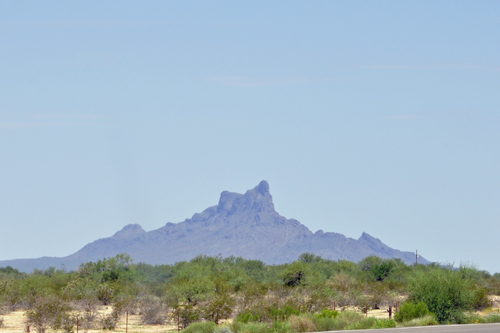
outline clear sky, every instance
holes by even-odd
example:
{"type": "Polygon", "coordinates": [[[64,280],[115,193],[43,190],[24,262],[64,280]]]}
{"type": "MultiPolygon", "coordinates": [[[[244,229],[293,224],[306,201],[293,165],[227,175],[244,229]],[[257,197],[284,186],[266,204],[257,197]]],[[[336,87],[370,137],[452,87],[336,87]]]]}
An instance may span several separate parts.
{"type": "Polygon", "coordinates": [[[418,251],[429,260],[456,264],[467,262],[494,273],[500,270],[500,1],[82,1],[0,1],[0,259],[69,255],[93,240],[110,236],[128,223],[138,223],[146,230],[156,229],[168,222],[179,222],[217,203],[222,190],[242,193],[267,179],[278,213],[288,218],[295,218],[314,231],[320,229],[358,238],[364,231],[399,250],[418,251]]]}

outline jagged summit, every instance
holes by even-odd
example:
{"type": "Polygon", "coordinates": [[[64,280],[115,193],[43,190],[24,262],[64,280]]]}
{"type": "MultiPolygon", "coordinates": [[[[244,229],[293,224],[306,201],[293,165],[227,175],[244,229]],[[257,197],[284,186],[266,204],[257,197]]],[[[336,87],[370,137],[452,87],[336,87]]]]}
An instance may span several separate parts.
{"type": "Polygon", "coordinates": [[[263,180],[252,190],[247,191],[247,193],[251,191],[255,191],[259,194],[263,196],[269,195],[270,197],[269,185],[267,181],[263,180]]]}
{"type": "MultiPolygon", "coordinates": [[[[410,252],[402,252],[389,247],[376,238],[364,233],[356,240],[337,233],[319,231],[314,233],[295,219],[287,219],[276,212],[267,181],[261,181],[258,185],[242,194],[223,191],[217,205],[208,208],[179,223],[167,223],[161,228],[147,232],[138,224],[130,224],[110,237],[97,240],[84,246],[80,251],[63,258],[47,258],[0,261],[0,266],[10,266],[29,272],[35,268],[44,269],[51,266],[58,267],[63,264],[69,269],[76,269],[80,263],[99,260],[105,257],[110,257],[120,253],[127,253],[137,262],[144,262],[152,264],[168,264],[191,259],[200,254],[206,255],[239,256],[250,259],[258,259],[270,264],[290,262],[297,259],[299,255],[305,252],[314,253],[324,258],[335,260],[344,259],[356,262],[369,255],[375,255],[385,258],[400,258],[409,263],[413,262],[414,254],[410,252]]],[[[421,258],[420,262],[425,263],[425,259],[421,258]]]]}
{"type": "Polygon", "coordinates": [[[227,215],[233,215],[248,212],[264,212],[275,213],[272,197],[269,191],[269,185],[264,179],[254,188],[243,194],[234,193],[226,191],[222,192],[220,198],[217,208],[217,213],[224,213],[227,215]]]}

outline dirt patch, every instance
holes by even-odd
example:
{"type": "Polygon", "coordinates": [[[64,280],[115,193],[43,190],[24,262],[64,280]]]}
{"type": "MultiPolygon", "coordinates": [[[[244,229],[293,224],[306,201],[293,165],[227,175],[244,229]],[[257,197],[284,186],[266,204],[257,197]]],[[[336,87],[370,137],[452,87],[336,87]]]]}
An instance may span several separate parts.
{"type": "MultiPolygon", "coordinates": [[[[128,315],[128,332],[133,333],[156,333],[177,332],[177,325],[168,324],[166,325],[140,325],[140,317],[137,315],[128,315]]],[[[24,315],[24,311],[14,311],[0,316],[3,320],[4,326],[0,329],[0,333],[21,333],[26,332],[26,318],[24,315]]],[[[122,315],[119,320],[116,329],[111,332],[126,332],[127,320],[126,315],[122,315]]],[[[98,311],[102,314],[107,314],[111,312],[111,307],[103,307],[98,311]]],[[[88,333],[93,333],[110,332],[97,329],[95,330],[89,330],[88,333]]],[[[35,332],[32,327],[29,331],[35,332]]],[[[84,332],[80,327],[79,332],[84,332]]],[[[52,330],[48,331],[52,333],[52,330]]]]}
{"type": "Polygon", "coordinates": [[[489,298],[489,299],[492,304],[492,308],[495,309],[500,309],[500,296],[492,295],[487,297],[489,298]]]}

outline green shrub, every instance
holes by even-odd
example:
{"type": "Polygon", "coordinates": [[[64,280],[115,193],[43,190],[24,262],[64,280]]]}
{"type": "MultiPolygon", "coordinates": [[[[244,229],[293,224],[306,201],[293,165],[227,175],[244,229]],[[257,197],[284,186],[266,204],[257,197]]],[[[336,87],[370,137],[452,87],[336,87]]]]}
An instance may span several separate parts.
{"type": "Polygon", "coordinates": [[[363,315],[357,312],[349,311],[343,311],[337,316],[336,320],[338,327],[335,329],[340,330],[342,330],[354,323],[362,320],[364,317],[363,315]]]}
{"type": "Polygon", "coordinates": [[[401,306],[398,312],[394,316],[395,321],[399,323],[426,316],[430,314],[429,310],[426,304],[422,302],[416,304],[408,302],[404,302],[401,306]]]}
{"type": "Polygon", "coordinates": [[[217,326],[216,325],[215,333],[233,333],[232,326],[228,323],[224,323],[217,326]]]}
{"type": "Polygon", "coordinates": [[[198,322],[190,324],[188,327],[182,330],[183,333],[214,333],[216,328],[216,324],[214,322],[208,321],[206,322],[198,322]]]}
{"type": "Polygon", "coordinates": [[[488,323],[500,323],[500,314],[498,313],[492,313],[483,317],[486,321],[488,323]]]}
{"type": "Polygon", "coordinates": [[[290,326],[288,322],[276,321],[272,323],[271,330],[274,333],[288,333],[290,330],[290,326]]]}
{"type": "Polygon", "coordinates": [[[51,326],[55,331],[65,326],[71,326],[71,319],[69,313],[71,308],[58,299],[52,297],[50,298],[45,298],[37,299],[35,304],[25,313],[29,325],[34,327],[38,333],[44,333],[51,326]]]}
{"type": "Polygon", "coordinates": [[[365,317],[367,318],[362,318],[361,320],[350,323],[352,324],[347,325],[346,329],[350,330],[365,329],[370,329],[375,327],[377,319],[373,317],[365,317]]]}
{"type": "Polygon", "coordinates": [[[353,324],[360,322],[366,318],[358,312],[345,311],[338,314],[336,318],[320,317],[315,315],[311,317],[315,326],[317,331],[324,331],[343,330],[353,326],[354,329],[355,325],[353,324]]]}
{"type": "Polygon", "coordinates": [[[308,277],[310,276],[311,272],[309,265],[302,261],[295,261],[290,264],[286,264],[281,273],[280,279],[281,278],[285,286],[293,287],[303,285],[305,285],[308,277]]]}
{"type": "Polygon", "coordinates": [[[335,310],[331,310],[325,309],[320,312],[321,313],[315,314],[314,313],[313,321],[318,331],[329,331],[338,329],[338,325],[336,320],[335,319],[339,314],[339,312],[335,310]]]}
{"type": "Polygon", "coordinates": [[[335,318],[338,316],[339,312],[335,310],[331,310],[325,309],[318,314],[316,314],[314,315],[318,318],[335,318]]]}
{"type": "Polygon", "coordinates": [[[460,270],[455,270],[448,268],[435,267],[426,272],[422,271],[417,271],[409,280],[408,288],[409,292],[409,303],[415,303],[424,302],[430,311],[436,315],[436,319],[441,323],[451,323],[449,322],[462,323],[466,319],[463,312],[473,308],[476,294],[477,288],[472,278],[463,275],[460,270]]]}
{"type": "Polygon", "coordinates": [[[475,291],[473,307],[477,310],[485,309],[491,306],[490,302],[488,298],[488,292],[486,288],[480,288],[475,291]]]}
{"type": "Polygon", "coordinates": [[[299,315],[299,310],[288,305],[287,305],[282,308],[268,308],[268,311],[270,316],[273,320],[286,321],[288,317],[289,318],[294,315],[299,315]]]}
{"type": "Polygon", "coordinates": [[[171,319],[176,322],[178,321],[179,319],[181,328],[186,328],[191,325],[191,324],[200,320],[200,315],[198,311],[193,306],[189,304],[181,306],[177,306],[177,310],[176,308],[175,311],[171,313],[170,318],[171,319]]]}
{"type": "Polygon", "coordinates": [[[395,321],[391,319],[377,319],[375,324],[375,328],[379,329],[380,328],[394,328],[397,326],[395,321]]]}
{"type": "Polygon", "coordinates": [[[329,331],[338,330],[339,328],[338,322],[334,318],[322,317],[314,316],[313,319],[314,324],[318,332],[319,331],[329,331]]]}
{"type": "Polygon", "coordinates": [[[337,319],[341,319],[345,321],[350,323],[351,322],[359,321],[361,319],[365,316],[357,312],[351,311],[344,311],[339,314],[337,319]]]}
{"type": "Polygon", "coordinates": [[[236,318],[237,321],[245,324],[249,322],[255,322],[259,321],[259,317],[260,318],[258,314],[255,314],[255,315],[250,312],[243,312],[239,314],[238,315],[236,318]]]}
{"type": "MultiPolygon", "coordinates": [[[[222,319],[227,319],[231,316],[233,309],[235,305],[235,301],[227,291],[217,293],[210,298],[200,304],[197,308],[202,313],[202,317],[206,320],[209,320],[215,322],[222,319]]],[[[225,289],[229,289],[226,285],[225,289]]]]}

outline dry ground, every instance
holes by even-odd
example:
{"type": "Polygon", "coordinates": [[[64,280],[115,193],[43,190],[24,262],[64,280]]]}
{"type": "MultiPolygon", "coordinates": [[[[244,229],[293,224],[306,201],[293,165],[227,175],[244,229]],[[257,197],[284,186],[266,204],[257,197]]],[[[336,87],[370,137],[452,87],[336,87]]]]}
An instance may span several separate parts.
{"type": "MultiPolygon", "coordinates": [[[[135,315],[129,315],[128,322],[128,332],[133,333],[164,333],[168,332],[173,333],[177,331],[177,325],[172,325],[170,324],[161,326],[147,325],[140,325],[139,316],[135,315]]],[[[22,333],[26,331],[24,311],[14,311],[0,316],[3,320],[4,326],[0,329],[0,333],[22,333]]],[[[367,315],[369,316],[380,318],[388,318],[388,314],[387,309],[382,309],[378,310],[370,310],[367,315]]],[[[112,332],[126,332],[126,317],[124,314],[120,319],[116,329],[112,332]]],[[[492,310],[500,312],[500,296],[489,296],[492,303],[492,310]]],[[[108,313],[111,311],[111,307],[104,307],[99,311],[102,313],[108,313]]],[[[108,332],[110,331],[96,330],[90,330],[89,333],[95,333],[108,332]]],[[[80,328],[79,332],[84,332],[80,328]]],[[[32,328],[30,332],[34,332],[32,328]]]]}
{"type": "MultiPolygon", "coordinates": [[[[14,311],[0,317],[4,319],[4,326],[0,330],[1,333],[22,333],[26,332],[26,328],[24,311],[14,311]]],[[[133,333],[176,332],[178,327],[170,324],[161,326],[149,325],[140,325],[139,316],[135,315],[129,315],[128,322],[128,332],[133,333]]],[[[120,318],[116,329],[111,332],[126,332],[126,317],[125,315],[120,318]]],[[[99,312],[103,313],[108,313],[111,311],[111,307],[103,307],[99,312]]],[[[111,331],[97,330],[89,330],[88,333],[109,332],[111,331]]],[[[79,332],[83,333],[83,331],[80,327],[79,332]]],[[[35,332],[31,327],[30,331],[35,332]]],[[[48,331],[52,333],[52,330],[48,331]]]]}

